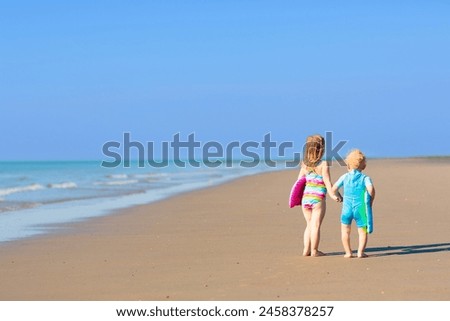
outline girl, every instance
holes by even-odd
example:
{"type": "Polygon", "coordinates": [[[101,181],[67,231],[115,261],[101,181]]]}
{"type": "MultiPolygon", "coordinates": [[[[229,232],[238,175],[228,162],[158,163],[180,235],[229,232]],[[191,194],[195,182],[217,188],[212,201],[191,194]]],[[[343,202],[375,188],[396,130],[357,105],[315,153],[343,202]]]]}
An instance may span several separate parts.
{"type": "MultiPolygon", "coordinates": [[[[320,230],[321,224],[325,215],[326,207],[326,193],[332,189],[328,163],[322,160],[325,148],[325,141],[323,137],[319,135],[312,135],[307,138],[304,148],[304,156],[299,175],[299,178],[306,175],[306,184],[302,200],[302,209],[307,224],[304,233],[304,245],[303,256],[312,256],[316,257],[326,255],[318,250],[320,238],[320,230]]],[[[335,195],[330,193],[330,195],[336,202],[340,199],[335,195]]]]}

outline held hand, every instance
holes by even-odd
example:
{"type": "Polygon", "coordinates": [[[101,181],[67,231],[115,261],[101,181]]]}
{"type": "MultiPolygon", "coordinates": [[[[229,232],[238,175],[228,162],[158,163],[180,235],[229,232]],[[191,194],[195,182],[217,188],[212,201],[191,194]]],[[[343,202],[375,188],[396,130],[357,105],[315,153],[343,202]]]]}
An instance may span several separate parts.
{"type": "Polygon", "coordinates": [[[342,201],[342,197],[339,195],[332,195],[333,200],[339,203],[343,202],[342,201]]]}

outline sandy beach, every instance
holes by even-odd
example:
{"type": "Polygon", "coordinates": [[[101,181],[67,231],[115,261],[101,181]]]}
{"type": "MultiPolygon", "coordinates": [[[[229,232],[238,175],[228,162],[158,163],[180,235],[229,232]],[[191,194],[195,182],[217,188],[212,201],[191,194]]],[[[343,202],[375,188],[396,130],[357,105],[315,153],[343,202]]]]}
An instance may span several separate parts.
{"type": "MultiPolygon", "coordinates": [[[[328,207],[322,230],[320,249],[328,255],[318,258],[302,257],[302,239],[305,222],[300,208],[288,209],[288,199],[290,189],[298,173],[292,170],[272,172],[241,178],[225,184],[184,194],[159,202],[122,211],[115,214],[60,227],[53,234],[0,244],[0,300],[266,300],[450,300],[450,201],[447,188],[450,181],[450,161],[446,159],[410,159],[405,160],[369,160],[365,173],[371,176],[377,189],[377,197],[374,207],[375,231],[369,238],[367,259],[344,259],[340,236],[340,205],[327,198],[328,207]]],[[[332,181],[336,180],[346,169],[335,164],[331,169],[332,181]]],[[[352,246],[356,249],[357,235],[355,227],[352,233],[352,246]]]]}

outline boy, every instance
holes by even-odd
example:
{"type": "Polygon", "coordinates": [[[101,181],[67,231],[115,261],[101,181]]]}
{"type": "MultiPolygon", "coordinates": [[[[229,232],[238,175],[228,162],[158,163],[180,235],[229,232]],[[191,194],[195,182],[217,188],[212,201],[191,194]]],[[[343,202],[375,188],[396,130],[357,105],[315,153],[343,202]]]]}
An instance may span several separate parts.
{"type": "Polygon", "coordinates": [[[357,255],[359,259],[367,257],[365,253],[369,233],[372,233],[373,229],[372,206],[375,196],[375,190],[371,178],[361,172],[366,168],[366,160],[365,156],[361,151],[356,149],[350,152],[347,156],[346,161],[348,172],[340,177],[331,190],[335,195],[342,186],[344,189],[344,194],[341,221],[341,227],[342,241],[345,251],[344,258],[352,258],[352,252],[350,244],[351,221],[354,219],[358,228],[359,242],[357,255]]]}

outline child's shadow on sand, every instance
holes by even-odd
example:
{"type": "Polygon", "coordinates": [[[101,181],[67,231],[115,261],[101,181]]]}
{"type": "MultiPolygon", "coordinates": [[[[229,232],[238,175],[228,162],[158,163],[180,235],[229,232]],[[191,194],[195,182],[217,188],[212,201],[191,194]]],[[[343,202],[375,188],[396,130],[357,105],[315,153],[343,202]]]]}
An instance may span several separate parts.
{"type": "MultiPolygon", "coordinates": [[[[406,255],[417,254],[430,253],[450,251],[450,243],[437,243],[435,244],[412,245],[406,246],[393,246],[381,247],[367,248],[366,253],[371,257],[379,257],[395,255],[406,255]]],[[[336,252],[332,253],[328,253],[327,256],[331,256],[344,255],[344,252],[336,252]]]]}

